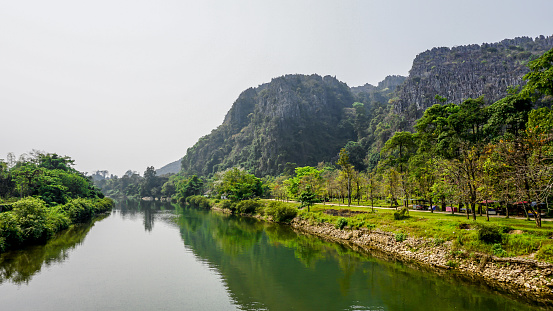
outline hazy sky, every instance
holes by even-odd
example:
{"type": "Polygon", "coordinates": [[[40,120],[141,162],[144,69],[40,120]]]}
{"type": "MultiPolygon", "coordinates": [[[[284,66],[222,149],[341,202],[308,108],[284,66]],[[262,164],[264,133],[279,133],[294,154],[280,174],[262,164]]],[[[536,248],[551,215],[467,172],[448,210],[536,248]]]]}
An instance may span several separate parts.
{"type": "Polygon", "coordinates": [[[200,138],[221,124],[226,113],[242,90],[270,81],[274,77],[292,73],[331,75],[353,87],[367,83],[376,84],[388,75],[407,75],[415,55],[433,47],[496,42],[508,37],[553,35],[553,0],[503,1],[415,1],[411,0],[395,1],[301,1],[259,1],[111,0],[78,1],[72,0],[3,0],[0,4],[0,157],[5,159],[8,152],[14,152],[17,156],[35,149],[72,157],[78,170],[89,172],[102,168],[120,176],[128,169],[143,172],[147,166],[160,167],[179,158],[200,138]]]}

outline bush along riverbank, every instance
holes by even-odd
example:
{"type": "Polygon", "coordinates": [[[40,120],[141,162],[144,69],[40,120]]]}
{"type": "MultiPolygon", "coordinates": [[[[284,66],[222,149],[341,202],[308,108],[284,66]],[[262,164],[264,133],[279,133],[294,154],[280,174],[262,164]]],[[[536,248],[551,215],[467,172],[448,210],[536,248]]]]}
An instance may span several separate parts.
{"type": "Polygon", "coordinates": [[[0,213],[0,253],[8,250],[15,249],[34,244],[43,244],[57,233],[70,227],[75,224],[88,222],[97,215],[111,211],[114,205],[113,199],[107,198],[88,199],[82,198],[71,199],[65,204],[50,206],[43,200],[35,197],[27,197],[11,204],[10,208],[11,210],[0,213]]]}
{"type": "Polygon", "coordinates": [[[203,205],[222,212],[255,217],[264,220],[290,224],[296,230],[359,247],[366,250],[376,250],[386,255],[402,261],[428,267],[440,272],[455,273],[462,277],[480,281],[495,289],[535,302],[548,307],[553,307],[553,233],[550,221],[540,229],[536,229],[530,221],[511,219],[495,219],[489,222],[483,221],[478,222],[468,221],[461,215],[418,213],[398,212],[394,210],[362,211],[354,211],[321,205],[314,205],[309,213],[304,209],[298,209],[298,203],[289,203],[265,200],[248,200],[236,202],[225,200],[204,200],[203,205]]]}

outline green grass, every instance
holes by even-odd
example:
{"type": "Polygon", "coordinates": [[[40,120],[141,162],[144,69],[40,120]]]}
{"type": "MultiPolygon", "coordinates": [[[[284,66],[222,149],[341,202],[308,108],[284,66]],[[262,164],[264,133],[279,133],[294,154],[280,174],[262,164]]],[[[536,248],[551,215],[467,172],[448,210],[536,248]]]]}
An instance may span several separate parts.
{"type": "MultiPolygon", "coordinates": [[[[400,220],[394,220],[393,214],[397,210],[393,208],[376,209],[373,214],[370,207],[352,206],[333,206],[326,204],[317,204],[311,207],[311,213],[301,209],[298,216],[314,224],[319,223],[327,223],[336,224],[342,216],[333,216],[322,213],[327,209],[346,209],[366,212],[347,218],[347,228],[361,228],[378,229],[390,232],[402,232],[411,237],[418,237],[432,239],[437,244],[442,244],[447,241],[452,241],[455,249],[462,250],[466,253],[479,252],[491,254],[495,253],[504,256],[525,256],[536,253],[536,258],[546,261],[553,262],[553,222],[543,220],[541,228],[537,228],[534,221],[519,219],[499,217],[490,217],[490,222],[486,221],[486,216],[477,216],[477,220],[467,219],[465,214],[433,213],[410,210],[407,218],[400,220]],[[478,224],[498,226],[502,232],[501,248],[504,252],[499,251],[498,244],[493,249],[495,243],[486,243],[478,239],[478,224]],[[514,230],[521,230],[522,234],[508,234],[514,230]],[[464,225],[468,225],[471,229],[461,229],[464,225]]],[[[299,203],[285,203],[298,208],[299,203]]]]}

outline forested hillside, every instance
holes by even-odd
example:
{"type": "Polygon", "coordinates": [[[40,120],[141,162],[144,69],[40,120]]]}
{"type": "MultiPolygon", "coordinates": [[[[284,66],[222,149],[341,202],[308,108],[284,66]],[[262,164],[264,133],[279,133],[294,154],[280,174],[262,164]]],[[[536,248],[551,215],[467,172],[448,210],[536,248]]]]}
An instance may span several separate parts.
{"type": "Polygon", "coordinates": [[[225,117],[223,124],[206,136],[202,137],[193,147],[189,148],[181,163],[184,174],[195,174],[206,176],[233,166],[241,166],[261,176],[278,174],[284,170],[286,163],[293,162],[299,165],[315,165],[321,161],[331,161],[348,141],[357,139],[353,126],[349,121],[356,112],[353,108],[354,96],[347,85],[330,76],[285,75],[274,79],[269,83],[245,91],[241,94],[225,117]]]}
{"type": "Polygon", "coordinates": [[[509,87],[523,84],[522,77],[529,71],[527,66],[528,62],[538,57],[553,47],[553,36],[541,36],[535,39],[524,37],[509,39],[496,43],[475,44],[450,48],[444,47],[430,49],[417,55],[413,62],[408,79],[399,87],[396,95],[393,100],[394,112],[405,117],[408,121],[402,130],[411,129],[414,121],[422,116],[426,108],[440,102],[434,97],[438,95],[444,97],[449,102],[458,104],[468,98],[477,98],[482,96],[487,104],[494,102],[506,96],[509,87]]]}
{"type": "MultiPolygon", "coordinates": [[[[340,148],[345,147],[353,164],[359,170],[372,169],[379,163],[382,148],[396,131],[413,131],[415,122],[422,117],[425,110],[433,104],[453,103],[458,104],[469,98],[482,97],[483,105],[488,105],[516,91],[516,87],[524,85],[523,76],[529,72],[527,64],[553,47],[553,36],[534,39],[526,37],[504,40],[497,43],[452,47],[434,48],[420,54],[415,58],[409,77],[389,76],[376,86],[368,84],[352,88],[330,76],[322,77],[315,75],[288,75],[276,78],[270,82],[244,91],[229,110],[222,125],[198,141],[193,147],[189,148],[181,163],[183,175],[211,176],[215,173],[234,166],[242,167],[258,176],[277,175],[296,166],[313,165],[322,162],[336,162],[340,148]]],[[[536,107],[549,106],[547,97],[535,103],[536,107]]]]}

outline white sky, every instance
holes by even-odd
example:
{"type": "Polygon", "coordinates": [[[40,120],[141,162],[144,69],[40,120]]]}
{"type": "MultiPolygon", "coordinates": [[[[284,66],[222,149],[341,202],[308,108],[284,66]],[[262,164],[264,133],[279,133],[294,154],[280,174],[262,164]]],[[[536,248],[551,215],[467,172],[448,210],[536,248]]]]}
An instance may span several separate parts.
{"type": "Polygon", "coordinates": [[[332,75],[352,86],[368,83],[376,84],[389,74],[407,75],[415,55],[433,47],[496,42],[509,37],[553,35],[553,0],[503,1],[412,1],[375,1],[321,0],[264,1],[110,0],[79,1],[69,0],[5,0],[0,2],[0,157],[5,159],[8,152],[14,152],[17,156],[35,149],[72,157],[78,170],[89,172],[106,169],[120,176],[128,169],[142,172],[149,166],[160,167],[181,157],[200,138],[221,124],[226,113],[242,90],[270,81],[274,77],[292,73],[332,75]]]}

